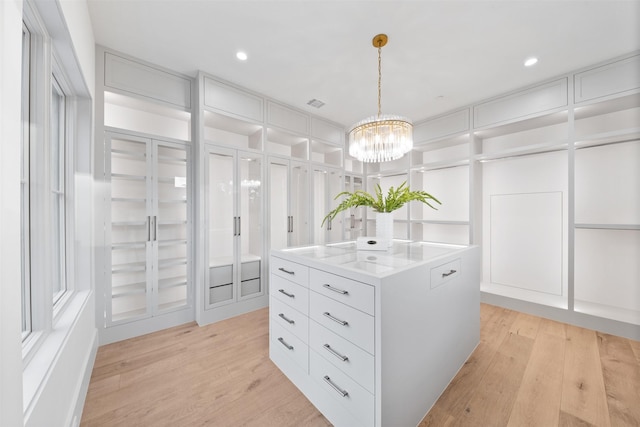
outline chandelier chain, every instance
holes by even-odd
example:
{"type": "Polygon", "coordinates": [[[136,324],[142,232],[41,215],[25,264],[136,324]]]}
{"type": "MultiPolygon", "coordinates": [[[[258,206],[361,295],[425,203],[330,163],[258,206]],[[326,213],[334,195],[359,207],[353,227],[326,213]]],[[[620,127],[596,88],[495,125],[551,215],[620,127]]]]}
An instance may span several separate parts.
{"type": "Polygon", "coordinates": [[[379,46],[378,49],[378,110],[377,114],[378,118],[381,116],[381,50],[381,46],[379,46]]]}

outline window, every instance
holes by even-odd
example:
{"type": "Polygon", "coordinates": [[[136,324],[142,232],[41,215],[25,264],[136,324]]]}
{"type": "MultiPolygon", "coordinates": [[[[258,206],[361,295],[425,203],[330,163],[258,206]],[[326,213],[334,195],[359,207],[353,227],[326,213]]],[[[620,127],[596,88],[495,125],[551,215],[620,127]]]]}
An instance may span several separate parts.
{"type": "Polygon", "coordinates": [[[68,173],[73,163],[70,155],[73,133],[69,125],[73,123],[75,108],[70,84],[51,44],[32,9],[27,6],[23,23],[22,102],[21,224],[22,310],[22,335],[27,355],[54,326],[56,317],[65,304],[72,288],[68,282],[69,260],[68,251],[69,229],[73,224],[69,215],[73,213],[73,209],[68,209],[68,173]]]}
{"type": "Polygon", "coordinates": [[[22,121],[21,144],[22,149],[21,166],[21,262],[22,284],[22,330],[23,340],[28,336],[31,331],[30,265],[29,212],[29,163],[30,108],[30,66],[29,68],[31,51],[30,47],[31,39],[28,29],[23,24],[22,45],[22,121]]]}
{"type": "Polygon", "coordinates": [[[53,304],[58,303],[66,290],[66,263],[65,186],[66,123],[66,104],[65,96],[55,74],[52,77],[50,121],[51,128],[49,145],[50,163],[51,220],[51,246],[52,284],[53,304]]]}

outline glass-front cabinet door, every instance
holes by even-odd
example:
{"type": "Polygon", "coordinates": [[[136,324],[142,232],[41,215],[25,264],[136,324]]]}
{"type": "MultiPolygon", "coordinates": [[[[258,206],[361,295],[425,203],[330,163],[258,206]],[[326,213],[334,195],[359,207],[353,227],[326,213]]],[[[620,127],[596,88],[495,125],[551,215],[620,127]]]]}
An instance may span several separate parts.
{"type": "Polygon", "coordinates": [[[309,243],[309,170],[306,164],[279,158],[269,158],[269,223],[270,247],[275,250],[293,246],[303,245],[309,243]]]}
{"type": "MultiPolygon", "coordinates": [[[[364,235],[364,207],[353,207],[346,211],[343,221],[344,236],[345,240],[354,240],[364,235]]],[[[345,184],[344,191],[353,192],[360,190],[364,190],[363,183],[363,179],[361,176],[345,175],[344,180],[345,184]]],[[[339,203],[345,198],[341,198],[335,202],[339,203]]]]}
{"type": "Polygon", "coordinates": [[[110,190],[110,196],[106,201],[106,216],[107,270],[109,277],[105,299],[105,317],[107,326],[150,317],[166,312],[186,308],[190,303],[189,245],[190,223],[188,176],[189,149],[186,145],[115,133],[107,133],[105,140],[105,180],[110,190]]]}
{"type": "Polygon", "coordinates": [[[334,197],[342,191],[343,179],[342,172],[338,169],[328,168],[321,166],[314,166],[313,171],[313,235],[315,244],[321,244],[342,241],[342,226],[344,214],[340,213],[332,220],[328,220],[323,223],[325,216],[341,202],[334,197]]]}
{"type": "Polygon", "coordinates": [[[263,256],[263,229],[262,220],[263,199],[262,195],[263,181],[262,176],[263,164],[261,155],[242,152],[236,150],[213,146],[207,146],[207,161],[206,165],[207,185],[207,246],[208,256],[206,309],[263,294],[263,285],[261,279],[261,264],[263,256]]]}

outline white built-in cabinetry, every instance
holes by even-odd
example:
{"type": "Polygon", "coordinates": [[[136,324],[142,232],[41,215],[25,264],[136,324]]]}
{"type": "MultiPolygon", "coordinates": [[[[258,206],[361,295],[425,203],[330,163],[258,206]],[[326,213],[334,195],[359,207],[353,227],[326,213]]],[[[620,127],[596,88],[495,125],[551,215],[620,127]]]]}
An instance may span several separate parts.
{"type": "Polygon", "coordinates": [[[107,219],[106,244],[110,250],[107,256],[107,265],[111,265],[107,272],[106,313],[107,326],[143,319],[190,306],[189,268],[190,242],[188,191],[190,184],[187,171],[191,160],[189,147],[181,143],[144,138],[109,131],[105,136],[105,177],[110,189],[110,197],[105,200],[105,215],[107,219]]]}
{"type": "Polygon", "coordinates": [[[96,276],[97,298],[96,314],[101,344],[119,340],[183,323],[193,318],[192,174],[191,115],[192,79],[120,54],[98,49],[97,61],[96,126],[95,175],[103,185],[95,187],[102,202],[94,216],[104,232],[97,236],[96,264],[100,267],[96,276]]]}
{"type": "Polygon", "coordinates": [[[203,230],[197,247],[203,252],[198,257],[203,268],[198,276],[196,320],[201,323],[208,323],[267,305],[265,272],[269,267],[265,255],[270,248],[283,248],[318,242],[342,240],[341,217],[337,227],[321,228],[319,224],[334,202],[332,198],[343,189],[344,130],[339,126],[202,73],[198,75],[200,107],[196,136],[200,144],[199,161],[202,203],[199,210],[199,223],[203,230]]]}
{"type": "MultiPolygon", "coordinates": [[[[414,132],[415,146],[410,155],[410,184],[431,193],[444,203],[437,212],[415,203],[410,210],[410,238],[455,243],[473,242],[482,246],[482,292],[486,301],[550,316],[569,322],[581,322],[586,314],[609,320],[606,326],[617,333],[640,338],[640,272],[637,261],[640,256],[640,56],[635,54],[476,104],[470,107],[417,123],[414,132]]],[[[378,166],[367,170],[368,189],[377,182],[395,185],[406,177],[395,167],[378,166]]],[[[403,235],[405,229],[396,223],[396,238],[403,235]]]]}
{"type": "Polygon", "coordinates": [[[386,252],[358,251],[354,242],[294,248],[272,251],[270,279],[270,358],[335,427],[412,426],[419,423],[455,375],[479,342],[479,248],[420,242],[397,242],[386,252]]]}
{"type": "Polygon", "coordinates": [[[262,270],[262,263],[264,247],[264,233],[263,156],[260,154],[207,145],[206,150],[207,156],[205,168],[206,182],[206,204],[205,208],[206,228],[206,244],[208,267],[205,272],[205,283],[209,284],[208,296],[205,292],[205,307],[209,309],[265,294],[262,270]]]}

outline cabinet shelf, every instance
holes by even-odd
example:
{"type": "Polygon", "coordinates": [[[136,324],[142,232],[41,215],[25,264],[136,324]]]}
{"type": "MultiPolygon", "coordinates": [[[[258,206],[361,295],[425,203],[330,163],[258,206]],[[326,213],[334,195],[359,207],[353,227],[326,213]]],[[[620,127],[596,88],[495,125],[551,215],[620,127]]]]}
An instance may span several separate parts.
{"type": "Polygon", "coordinates": [[[486,162],[495,160],[499,160],[517,157],[561,151],[566,151],[568,148],[568,142],[561,142],[559,143],[550,143],[534,144],[516,148],[503,150],[488,154],[480,154],[475,156],[475,159],[480,162],[486,162]]]}
{"type": "Polygon", "coordinates": [[[132,226],[136,227],[145,226],[146,228],[147,222],[145,221],[115,221],[111,222],[112,227],[130,227],[132,226]]]}
{"type": "Polygon", "coordinates": [[[597,229],[608,230],[606,229],[613,230],[640,230],[640,224],[596,224],[576,223],[574,228],[585,229],[597,229]]]}
{"type": "Polygon", "coordinates": [[[172,163],[182,164],[186,164],[187,160],[187,159],[173,157],[169,156],[159,155],[158,158],[159,163],[163,164],[172,163]]]}
{"type": "Polygon", "coordinates": [[[131,203],[146,203],[146,199],[142,198],[136,198],[116,197],[112,197],[111,200],[112,202],[131,203]]]}
{"type": "Polygon", "coordinates": [[[187,239],[171,239],[169,240],[158,240],[159,247],[160,246],[164,246],[162,247],[168,246],[172,246],[183,245],[187,243],[187,239]]]}
{"type": "Polygon", "coordinates": [[[574,142],[574,146],[578,149],[620,143],[635,141],[640,139],[640,128],[633,128],[629,129],[624,129],[599,133],[585,136],[579,138],[574,142]]]}
{"type": "Polygon", "coordinates": [[[467,226],[469,225],[469,221],[459,221],[437,220],[429,220],[419,219],[421,220],[415,219],[417,220],[411,220],[411,223],[428,224],[449,225],[458,225],[467,226]]]}
{"type": "Polygon", "coordinates": [[[146,308],[139,308],[141,309],[132,310],[112,315],[111,320],[112,324],[122,323],[140,318],[144,316],[145,318],[148,314],[146,308]]]}
{"type": "Polygon", "coordinates": [[[157,203],[168,204],[183,204],[187,202],[187,200],[185,199],[162,199],[157,201],[159,202],[157,203]]]}
{"type": "Polygon", "coordinates": [[[186,286],[187,284],[186,277],[184,276],[177,276],[179,277],[174,277],[162,279],[158,280],[159,288],[164,289],[165,289],[182,286],[186,286]]]}
{"type": "Polygon", "coordinates": [[[186,265],[187,263],[187,258],[180,258],[174,259],[176,258],[172,259],[159,259],[158,261],[160,270],[161,269],[163,269],[176,266],[182,265],[186,265]]]}
{"type": "Polygon", "coordinates": [[[139,283],[127,284],[129,285],[114,286],[112,289],[112,298],[121,298],[134,295],[138,295],[146,293],[146,282],[137,282],[139,283]]]}
{"type": "Polygon", "coordinates": [[[147,177],[140,175],[136,175],[117,173],[113,173],[110,175],[111,179],[127,180],[138,181],[145,181],[147,177]]]}
{"type": "Polygon", "coordinates": [[[146,153],[144,152],[139,152],[120,149],[112,149],[110,154],[125,157],[130,157],[140,159],[146,159],[146,153]]]}
{"type": "Polygon", "coordinates": [[[119,250],[140,249],[144,249],[146,246],[147,241],[135,241],[137,242],[115,243],[111,245],[112,250],[119,250]]]}
{"type": "Polygon", "coordinates": [[[175,225],[186,225],[187,223],[187,221],[183,220],[164,220],[163,221],[159,221],[156,223],[160,226],[175,225]]]}
{"type": "Polygon", "coordinates": [[[112,274],[122,273],[135,272],[141,272],[146,270],[146,262],[131,262],[133,263],[113,264],[112,267],[112,274]]]}
{"type": "Polygon", "coordinates": [[[417,172],[422,172],[434,170],[444,169],[457,167],[464,166],[468,166],[470,162],[468,156],[467,157],[458,159],[453,159],[444,161],[432,162],[424,163],[419,165],[415,165],[414,170],[417,172]]]}

